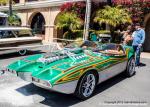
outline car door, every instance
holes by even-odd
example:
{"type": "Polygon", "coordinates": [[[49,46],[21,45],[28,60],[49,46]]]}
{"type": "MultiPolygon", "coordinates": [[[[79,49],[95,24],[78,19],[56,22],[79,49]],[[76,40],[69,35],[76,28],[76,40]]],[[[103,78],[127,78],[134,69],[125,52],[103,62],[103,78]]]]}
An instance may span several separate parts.
{"type": "Polygon", "coordinates": [[[19,47],[20,47],[30,46],[37,45],[41,44],[42,40],[40,37],[38,37],[34,36],[31,32],[31,30],[25,29],[20,29],[22,30],[13,31],[13,33],[17,36],[18,40],[17,43],[19,47]]]}
{"type": "Polygon", "coordinates": [[[115,56],[115,54],[111,56],[110,57],[110,66],[106,71],[110,72],[108,73],[107,74],[108,79],[109,78],[114,76],[126,70],[127,64],[128,61],[124,50],[122,46],[120,45],[119,44],[120,50],[118,51],[121,51],[121,54],[116,54],[115,56]]]}
{"type": "MultiPolygon", "coordinates": [[[[127,59],[124,49],[123,51],[123,47],[120,45],[119,44],[120,48],[121,54],[114,54],[112,50],[112,53],[108,53],[105,57],[107,57],[106,59],[108,60],[106,64],[104,65],[103,66],[104,69],[102,69],[104,70],[100,72],[100,78],[101,80],[99,81],[104,81],[122,72],[126,69],[127,65],[127,59]]],[[[112,46],[116,44],[112,44],[108,46],[107,49],[110,49],[110,46],[112,46]]],[[[112,47],[111,49],[113,49],[112,47]]]]}
{"type": "Polygon", "coordinates": [[[16,50],[14,48],[17,46],[16,41],[16,36],[14,35],[13,34],[10,30],[4,30],[0,31],[0,54],[9,53],[9,52],[13,52],[16,50]]]}

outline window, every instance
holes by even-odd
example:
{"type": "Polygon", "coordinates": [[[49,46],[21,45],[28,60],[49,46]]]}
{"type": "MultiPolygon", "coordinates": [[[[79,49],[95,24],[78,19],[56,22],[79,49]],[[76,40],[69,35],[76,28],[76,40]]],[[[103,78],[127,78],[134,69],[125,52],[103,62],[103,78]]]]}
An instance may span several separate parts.
{"type": "Polygon", "coordinates": [[[26,2],[38,1],[39,0],[26,0],[26,2]]]}
{"type": "Polygon", "coordinates": [[[13,0],[14,3],[19,3],[19,0],[13,0]]]}
{"type": "Polygon", "coordinates": [[[13,31],[0,31],[0,37],[1,39],[6,38],[16,38],[16,36],[11,32],[13,31]]]}

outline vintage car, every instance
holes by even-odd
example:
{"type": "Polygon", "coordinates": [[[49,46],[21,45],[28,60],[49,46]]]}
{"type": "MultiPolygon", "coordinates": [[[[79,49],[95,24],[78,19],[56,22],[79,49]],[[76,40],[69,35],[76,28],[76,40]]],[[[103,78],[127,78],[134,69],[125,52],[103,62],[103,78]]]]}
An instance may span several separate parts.
{"type": "Polygon", "coordinates": [[[26,81],[32,82],[34,84],[38,86],[46,89],[55,91],[68,94],[74,93],[75,95],[81,99],[86,99],[92,96],[96,86],[97,85],[102,82],[107,80],[107,79],[111,78],[120,73],[123,72],[128,76],[130,77],[134,75],[135,73],[135,65],[134,52],[132,48],[132,47],[125,46],[118,44],[111,43],[103,44],[92,42],[87,41],[80,45],[80,46],[76,44],[69,45],[63,48],[58,48],[59,50],[58,51],[45,54],[39,54],[31,56],[28,57],[17,61],[7,66],[5,70],[13,73],[21,78],[26,81]]]}
{"type": "Polygon", "coordinates": [[[34,36],[30,28],[22,27],[0,27],[0,55],[8,53],[17,52],[22,55],[26,54],[26,50],[33,48],[31,47],[36,47],[37,45],[41,45],[42,43],[42,38],[40,37],[34,36]]]}

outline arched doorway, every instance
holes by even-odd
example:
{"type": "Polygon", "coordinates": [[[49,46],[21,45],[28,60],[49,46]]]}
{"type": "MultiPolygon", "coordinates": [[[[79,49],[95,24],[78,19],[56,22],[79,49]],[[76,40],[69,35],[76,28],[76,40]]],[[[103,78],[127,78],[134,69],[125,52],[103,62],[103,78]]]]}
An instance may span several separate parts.
{"type": "Polygon", "coordinates": [[[39,12],[35,14],[32,19],[31,24],[31,28],[35,34],[40,34],[44,35],[45,33],[45,20],[43,15],[39,12]]]}
{"type": "Polygon", "coordinates": [[[144,51],[149,52],[150,52],[150,17],[147,22],[145,27],[146,37],[144,45],[144,51]]]}
{"type": "Polygon", "coordinates": [[[64,28],[58,28],[56,27],[57,23],[57,19],[60,14],[61,16],[61,12],[59,13],[58,13],[54,21],[54,38],[63,38],[64,33],[69,30],[66,29],[64,28]]]}

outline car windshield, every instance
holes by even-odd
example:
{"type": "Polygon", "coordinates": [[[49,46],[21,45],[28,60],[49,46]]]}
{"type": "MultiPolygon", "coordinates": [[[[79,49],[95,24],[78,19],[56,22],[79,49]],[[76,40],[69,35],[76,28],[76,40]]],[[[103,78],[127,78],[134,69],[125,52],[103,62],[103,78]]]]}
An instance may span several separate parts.
{"type": "Polygon", "coordinates": [[[99,53],[102,55],[113,56],[121,56],[125,55],[125,52],[122,46],[123,45],[111,43],[103,44],[90,41],[86,41],[84,42],[74,42],[69,44],[65,46],[61,46],[63,45],[56,43],[55,45],[54,43],[53,49],[56,51],[52,51],[46,54],[45,54],[43,58],[40,58],[40,62],[44,61],[45,62],[51,62],[55,60],[61,59],[69,57],[70,58],[74,61],[77,59],[75,58],[81,55],[79,54],[84,52],[85,54],[89,52],[93,52],[90,54],[99,53]]]}
{"type": "Polygon", "coordinates": [[[54,50],[58,50],[55,52],[60,53],[61,53],[61,54],[66,52],[69,53],[77,54],[84,51],[85,50],[91,50],[91,51],[100,53],[110,55],[124,55],[125,53],[124,49],[123,49],[122,45],[113,43],[108,43],[104,44],[96,42],[90,41],[86,41],[82,42],[73,42],[65,46],[64,46],[61,44],[58,45],[54,47],[54,50]]]}
{"type": "MultiPolygon", "coordinates": [[[[57,44],[53,44],[52,49],[54,49],[50,52],[45,54],[42,58],[38,59],[38,62],[47,63],[48,63],[58,60],[69,57],[71,59],[72,59],[73,62],[77,60],[77,58],[75,57],[79,56],[79,54],[83,52],[82,48],[78,45],[80,44],[74,43],[72,43],[65,46],[62,46],[61,44],[55,43],[57,44]]],[[[80,57],[81,59],[81,56],[80,57]]]]}
{"type": "Polygon", "coordinates": [[[113,55],[122,56],[120,55],[125,55],[125,52],[122,46],[123,45],[112,43],[105,43],[105,44],[89,41],[85,41],[80,47],[84,50],[90,50],[94,52],[101,53],[104,55],[111,55],[109,56],[113,55]]]}
{"type": "Polygon", "coordinates": [[[16,38],[16,37],[13,33],[12,31],[0,31],[0,39],[7,38],[16,38]]]}
{"type": "Polygon", "coordinates": [[[32,30],[28,30],[24,29],[26,30],[4,30],[0,31],[0,39],[6,38],[4,39],[8,38],[12,38],[23,37],[30,37],[34,36],[31,31],[32,30]]]}
{"type": "Polygon", "coordinates": [[[108,44],[102,44],[100,47],[100,48],[99,52],[104,54],[111,55],[125,55],[125,52],[123,48],[120,44],[110,43],[106,43],[108,44]]]}

